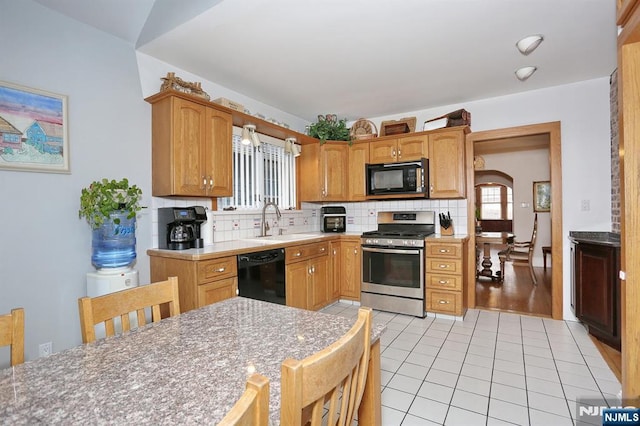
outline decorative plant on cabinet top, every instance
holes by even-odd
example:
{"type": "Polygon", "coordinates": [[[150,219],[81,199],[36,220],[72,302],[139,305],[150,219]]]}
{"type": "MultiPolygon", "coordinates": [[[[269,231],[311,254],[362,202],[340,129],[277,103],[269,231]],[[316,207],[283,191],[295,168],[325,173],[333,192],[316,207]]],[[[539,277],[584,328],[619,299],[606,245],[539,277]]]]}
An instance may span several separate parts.
{"type": "Polygon", "coordinates": [[[309,126],[309,136],[319,139],[323,143],[328,140],[343,141],[347,141],[351,144],[351,140],[350,130],[346,125],[346,119],[337,119],[336,115],[332,114],[327,114],[326,116],[322,115],[318,115],[318,121],[309,126]]]}

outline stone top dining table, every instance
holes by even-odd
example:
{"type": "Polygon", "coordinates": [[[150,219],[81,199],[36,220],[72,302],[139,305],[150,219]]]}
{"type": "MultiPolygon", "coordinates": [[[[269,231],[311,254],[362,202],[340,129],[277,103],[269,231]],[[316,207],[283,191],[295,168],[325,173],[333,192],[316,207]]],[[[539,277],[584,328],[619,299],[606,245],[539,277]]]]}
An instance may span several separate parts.
{"type": "MultiPolygon", "coordinates": [[[[153,323],[120,335],[73,348],[0,371],[0,424],[217,424],[244,392],[247,378],[255,371],[270,379],[270,418],[273,425],[279,424],[281,363],[287,358],[302,359],[324,348],[337,340],[352,327],[356,319],[319,312],[308,311],[240,297],[230,299],[153,323]]],[[[359,414],[362,424],[380,424],[380,336],[385,326],[374,322],[372,329],[372,347],[368,379],[359,414]]]]}

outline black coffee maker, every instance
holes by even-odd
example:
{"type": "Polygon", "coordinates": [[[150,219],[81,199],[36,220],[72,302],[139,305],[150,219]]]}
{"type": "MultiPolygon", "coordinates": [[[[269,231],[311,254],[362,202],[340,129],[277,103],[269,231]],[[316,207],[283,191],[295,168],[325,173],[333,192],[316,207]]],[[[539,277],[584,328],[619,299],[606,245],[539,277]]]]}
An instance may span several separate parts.
{"type": "Polygon", "coordinates": [[[183,250],[193,248],[200,248],[204,245],[201,236],[201,224],[207,220],[206,211],[204,207],[200,206],[194,206],[190,207],[167,207],[158,209],[158,231],[159,249],[183,250]]]}

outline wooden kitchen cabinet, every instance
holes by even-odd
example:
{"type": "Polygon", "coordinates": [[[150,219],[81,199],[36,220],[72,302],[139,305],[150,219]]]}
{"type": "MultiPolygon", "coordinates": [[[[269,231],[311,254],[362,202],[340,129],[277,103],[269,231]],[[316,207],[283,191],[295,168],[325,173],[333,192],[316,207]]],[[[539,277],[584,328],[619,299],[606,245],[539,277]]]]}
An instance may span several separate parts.
{"type": "Polygon", "coordinates": [[[309,144],[304,146],[299,160],[300,172],[298,178],[300,190],[300,201],[308,202],[331,201],[344,201],[348,199],[348,162],[349,146],[347,142],[329,142],[322,144],[309,144]]]}
{"type": "Polygon", "coordinates": [[[370,146],[368,142],[362,143],[355,143],[348,149],[348,201],[363,201],[367,199],[366,188],[366,164],[371,162],[369,161],[370,153],[370,146]]]}
{"type": "Polygon", "coordinates": [[[232,116],[228,113],[176,95],[165,95],[161,93],[147,99],[152,105],[152,196],[196,196],[219,197],[232,195],[232,116]]]}
{"type": "Polygon", "coordinates": [[[155,256],[150,255],[151,278],[152,282],[162,281],[171,276],[178,276],[180,305],[181,313],[236,296],[237,292],[237,263],[236,256],[230,256],[208,260],[196,261],[155,256]]]}
{"type": "Polygon", "coordinates": [[[343,239],[341,242],[341,251],[340,266],[341,270],[340,277],[340,293],[342,298],[356,301],[360,301],[360,291],[362,278],[362,258],[360,237],[352,239],[343,239]]]}
{"type": "Polygon", "coordinates": [[[621,348],[621,305],[620,282],[618,276],[620,268],[620,251],[619,247],[572,238],[572,268],[572,298],[575,316],[587,326],[589,333],[618,350],[621,348]]]}
{"type": "Polygon", "coordinates": [[[318,242],[320,243],[305,244],[285,249],[286,296],[287,306],[297,307],[302,309],[317,310],[329,304],[332,284],[330,271],[329,242],[318,242]]]}
{"type": "Polygon", "coordinates": [[[426,291],[425,310],[431,312],[459,316],[463,315],[465,308],[463,302],[463,281],[465,264],[464,259],[465,253],[463,240],[449,239],[427,239],[425,246],[425,287],[426,291]]]}
{"type": "Polygon", "coordinates": [[[422,158],[428,158],[429,154],[428,143],[429,145],[429,139],[427,135],[413,135],[409,136],[370,142],[370,163],[373,164],[420,160],[422,158]]]}
{"type": "Polygon", "coordinates": [[[437,199],[445,199],[464,198],[466,193],[465,170],[465,128],[455,129],[429,134],[429,141],[428,145],[429,153],[429,170],[430,198],[437,199]]]}

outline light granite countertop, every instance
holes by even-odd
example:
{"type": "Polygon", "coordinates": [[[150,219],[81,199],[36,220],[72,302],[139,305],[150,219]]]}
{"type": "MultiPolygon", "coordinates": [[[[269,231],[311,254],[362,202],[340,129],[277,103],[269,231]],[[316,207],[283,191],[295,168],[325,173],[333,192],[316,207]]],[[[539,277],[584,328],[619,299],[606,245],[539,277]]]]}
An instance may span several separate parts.
{"type": "MultiPolygon", "coordinates": [[[[97,341],[0,371],[0,424],[215,424],[223,417],[244,391],[247,377],[254,371],[270,378],[270,415],[274,424],[278,424],[280,405],[280,366],[287,357],[302,359],[331,344],[350,329],[356,319],[298,309],[237,297],[150,324],[123,335],[97,341]]],[[[384,329],[383,325],[373,324],[372,342],[379,338],[384,329]]]]}

